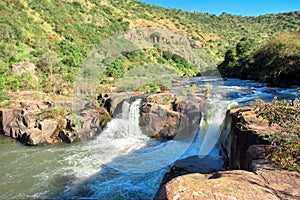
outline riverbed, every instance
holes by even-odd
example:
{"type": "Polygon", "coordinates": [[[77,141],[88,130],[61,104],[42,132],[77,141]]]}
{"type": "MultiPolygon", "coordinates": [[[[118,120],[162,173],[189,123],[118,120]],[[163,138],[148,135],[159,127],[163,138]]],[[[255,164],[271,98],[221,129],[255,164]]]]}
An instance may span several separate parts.
{"type": "Polygon", "coordinates": [[[293,99],[299,96],[299,87],[285,88],[268,87],[264,84],[255,81],[234,79],[219,80],[197,77],[185,82],[182,87],[194,85],[201,88],[208,84],[214,88],[211,92],[211,102],[207,104],[210,112],[208,118],[200,123],[198,132],[194,134],[195,139],[187,141],[173,141],[163,142],[143,136],[138,126],[138,111],[139,102],[128,103],[123,109],[123,116],[109,123],[107,129],[94,140],[79,142],[72,144],[57,144],[45,146],[26,146],[16,140],[0,135],[0,199],[74,199],[81,198],[104,199],[150,199],[154,196],[165,173],[169,171],[174,161],[190,156],[202,154],[215,156],[219,156],[219,152],[215,145],[221,130],[218,126],[222,124],[227,109],[233,104],[244,105],[251,104],[253,100],[259,98],[270,102],[275,96],[279,99],[293,99]],[[207,136],[216,137],[210,145],[211,139],[207,136]],[[215,123],[210,128],[209,123],[215,123]]]}

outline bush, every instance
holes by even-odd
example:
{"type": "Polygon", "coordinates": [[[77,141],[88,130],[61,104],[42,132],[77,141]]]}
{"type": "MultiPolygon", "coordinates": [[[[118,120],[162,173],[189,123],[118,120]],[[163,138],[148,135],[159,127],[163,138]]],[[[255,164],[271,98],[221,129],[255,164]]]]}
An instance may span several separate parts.
{"type": "Polygon", "coordinates": [[[287,100],[280,101],[275,98],[272,103],[268,104],[261,100],[257,100],[255,103],[256,107],[256,113],[258,117],[260,116],[269,121],[269,125],[276,124],[281,127],[281,131],[271,136],[271,142],[273,149],[270,156],[272,161],[281,168],[291,170],[296,170],[300,172],[300,109],[300,99],[296,99],[295,101],[285,101],[287,100]]]}

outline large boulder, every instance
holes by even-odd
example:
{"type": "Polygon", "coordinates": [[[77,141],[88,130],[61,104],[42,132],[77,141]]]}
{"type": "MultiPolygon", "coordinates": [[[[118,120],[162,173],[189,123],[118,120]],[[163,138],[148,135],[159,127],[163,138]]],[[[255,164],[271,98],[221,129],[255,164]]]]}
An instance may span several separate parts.
{"type": "Polygon", "coordinates": [[[254,199],[261,200],[273,200],[280,199],[272,189],[268,185],[263,178],[251,172],[243,171],[224,171],[210,174],[190,174],[178,177],[172,180],[159,189],[158,193],[154,199],[160,200],[163,199],[171,200],[178,199],[197,199],[201,200],[206,199],[215,199],[250,200],[254,199]]]}
{"type": "Polygon", "coordinates": [[[28,127],[30,123],[30,121],[28,115],[26,115],[23,113],[25,112],[20,109],[1,109],[0,112],[0,132],[6,136],[8,136],[14,138],[20,138],[24,134],[28,127]]]}
{"type": "Polygon", "coordinates": [[[76,132],[75,125],[71,120],[65,119],[65,116],[60,116],[54,113],[56,107],[54,102],[44,101],[33,101],[23,101],[17,104],[13,104],[8,108],[4,109],[0,109],[0,133],[6,136],[8,136],[22,141],[29,145],[35,145],[48,144],[57,142],[61,142],[61,138],[57,137],[60,131],[71,132],[73,137],[76,132]]]}
{"type": "Polygon", "coordinates": [[[28,128],[25,133],[26,136],[24,138],[25,143],[31,145],[45,144],[50,143],[51,139],[50,141],[51,136],[56,132],[58,122],[53,120],[47,119],[40,122],[39,121],[37,128],[28,128]]]}
{"type": "Polygon", "coordinates": [[[179,176],[185,175],[187,174],[196,173],[207,174],[219,171],[224,171],[226,167],[225,166],[224,162],[223,157],[219,156],[204,156],[206,157],[200,156],[191,156],[184,159],[178,160],[176,161],[171,169],[171,171],[165,174],[163,179],[161,183],[161,186],[173,179],[179,176]]]}
{"type": "Polygon", "coordinates": [[[141,110],[140,125],[143,132],[143,133],[151,137],[158,137],[166,139],[172,139],[176,134],[178,130],[179,129],[181,116],[179,112],[176,112],[169,109],[162,105],[160,105],[153,103],[145,103],[141,106],[141,110]]]}
{"type": "MultiPolygon", "coordinates": [[[[143,99],[141,107],[140,120],[140,124],[142,132],[150,137],[160,138],[169,140],[175,138],[176,135],[187,136],[192,133],[194,129],[198,127],[201,119],[201,100],[194,98],[179,100],[171,94],[161,93],[157,94],[151,95],[143,99]]],[[[183,139],[182,137],[179,139],[183,139]]]]}
{"type": "Polygon", "coordinates": [[[277,196],[281,199],[289,200],[300,199],[300,173],[296,172],[293,172],[276,168],[267,161],[263,159],[256,159],[258,160],[253,160],[251,163],[252,170],[267,183],[267,187],[273,190],[277,196]]]}

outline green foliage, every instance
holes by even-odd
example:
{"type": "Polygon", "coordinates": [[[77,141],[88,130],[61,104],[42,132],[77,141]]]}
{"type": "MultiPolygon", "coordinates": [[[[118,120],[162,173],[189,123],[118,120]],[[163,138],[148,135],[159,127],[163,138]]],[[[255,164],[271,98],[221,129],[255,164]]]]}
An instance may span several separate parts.
{"type": "Polygon", "coordinates": [[[8,100],[9,99],[7,95],[5,95],[5,90],[4,92],[7,82],[6,84],[7,79],[7,75],[10,71],[10,70],[7,64],[3,62],[0,59],[0,102],[6,100],[8,100]]]}
{"type": "Polygon", "coordinates": [[[160,86],[154,83],[150,83],[150,84],[143,85],[143,86],[138,88],[138,91],[146,93],[156,93],[161,92],[161,90],[160,86]]]}
{"type": "Polygon", "coordinates": [[[269,83],[273,85],[283,86],[296,85],[300,85],[300,81],[298,77],[300,76],[300,31],[291,33],[285,32],[261,45],[256,45],[252,39],[243,39],[238,43],[237,43],[235,51],[231,49],[227,50],[224,61],[219,66],[221,73],[226,76],[248,79],[254,79],[269,83]]]}
{"type": "Polygon", "coordinates": [[[271,40],[266,44],[262,48],[255,52],[254,56],[254,66],[253,68],[257,71],[263,66],[260,73],[259,80],[270,83],[273,85],[278,85],[282,86],[289,85],[300,85],[300,79],[299,81],[300,73],[300,31],[291,34],[289,33],[283,33],[279,36],[271,40]]]}
{"type": "MultiPolygon", "coordinates": [[[[42,85],[66,85],[71,86],[74,81],[75,76],[89,52],[102,41],[110,37],[130,29],[132,27],[161,27],[165,28],[174,27],[175,31],[180,32],[201,43],[215,61],[223,61],[225,51],[229,48],[234,49],[235,45],[240,38],[252,38],[259,43],[278,32],[285,30],[291,31],[299,29],[300,25],[299,19],[300,11],[275,15],[268,15],[257,17],[244,17],[225,14],[218,16],[199,13],[186,12],[174,9],[167,9],[145,4],[137,1],[123,1],[119,0],[97,1],[93,0],[75,1],[49,0],[45,1],[33,0],[17,0],[13,1],[3,0],[0,3],[0,61],[10,66],[16,62],[27,61],[34,63],[37,68],[37,74],[42,85]]],[[[142,65],[146,63],[158,63],[170,66],[180,73],[196,74],[200,71],[178,55],[174,55],[170,52],[142,51],[129,52],[111,63],[104,76],[110,76],[117,79],[122,77],[135,66],[142,65]]],[[[12,86],[5,86],[3,90],[11,88],[23,90],[27,88],[20,85],[16,77],[7,74],[0,79],[4,84],[8,83],[12,86]]],[[[163,39],[164,35],[154,31],[151,37],[159,48],[159,41],[163,39]]],[[[232,52],[240,57],[239,52],[247,51],[247,41],[240,41],[241,47],[237,48],[237,53],[232,52]]],[[[246,63],[253,61],[247,57],[235,58],[237,62],[246,63]]],[[[297,62],[298,56],[291,56],[292,62],[297,62]]],[[[269,76],[259,77],[269,81],[269,76]]],[[[287,76],[291,75],[294,71],[289,71],[287,76]]],[[[282,74],[282,70],[276,73],[282,74]]]]}
{"type": "Polygon", "coordinates": [[[263,100],[258,100],[255,102],[256,106],[256,113],[259,118],[260,116],[269,121],[269,125],[278,124],[281,128],[279,132],[271,136],[271,140],[273,148],[273,151],[271,155],[272,161],[282,168],[291,170],[295,170],[300,171],[300,108],[300,99],[298,99],[293,102],[284,100],[280,101],[275,98],[270,104],[266,104],[263,100]]]}
{"type": "Polygon", "coordinates": [[[21,73],[23,74],[9,76],[6,81],[6,88],[11,91],[27,90],[31,90],[36,89],[36,88],[38,84],[36,80],[34,78],[32,74],[28,73],[21,73]]]}
{"type": "Polygon", "coordinates": [[[141,65],[143,66],[138,66],[129,70],[127,74],[119,81],[117,86],[119,91],[139,91],[148,92],[148,93],[155,92],[153,93],[160,91],[161,87],[168,87],[175,76],[179,76],[178,75],[174,69],[168,67],[163,65],[141,65]]]}
{"type": "Polygon", "coordinates": [[[43,110],[42,114],[41,112],[39,116],[39,117],[41,120],[48,119],[59,119],[63,118],[71,113],[71,109],[72,108],[63,106],[59,106],[57,107],[53,107],[46,110],[43,110]]]}
{"type": "Polygon", "coordinates": [[[113,77],[114,79],[118,79],[122,77],[125,73],[125,68],[123,63],[125,59],[123,58],[125,57],[120,57],[122,58],[119,58],[112,62],[107,68],[105,72],[105,75],[109,77],[113,77]]]}

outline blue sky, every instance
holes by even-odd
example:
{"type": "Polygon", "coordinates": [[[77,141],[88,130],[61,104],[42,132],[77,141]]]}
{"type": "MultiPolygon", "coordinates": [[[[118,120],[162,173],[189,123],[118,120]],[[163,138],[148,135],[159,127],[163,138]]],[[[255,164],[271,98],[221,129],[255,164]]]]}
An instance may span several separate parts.
{"type": "Polygon", "coordinates": [[[190,11],[198,11],[198,12],[214,14],[219,15],[224,12],[236,15],[251,16],[256,16],[266,14],[279,13],[300,10],[300,0],[139,0],[139,1],[160,6],[170,8],[175,8],[190,11]]]}

